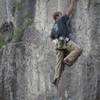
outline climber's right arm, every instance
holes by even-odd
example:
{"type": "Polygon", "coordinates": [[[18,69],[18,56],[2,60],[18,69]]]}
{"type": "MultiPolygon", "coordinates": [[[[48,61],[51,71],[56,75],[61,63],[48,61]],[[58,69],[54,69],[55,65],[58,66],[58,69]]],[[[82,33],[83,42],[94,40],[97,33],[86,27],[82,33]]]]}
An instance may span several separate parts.
{"type": "Polygon", "coordinates": [[[53,40],[50,36],[48,39],[49,41],[53,41],[53,40]]]}
{"type": "Polygon", "coordinates": [[[58,43],[58,39],[52,39],[51,37],[47,38],[50,40],[48,41],[52,41],[55,45],[56,44],[58,43]]]}
{"type": "Polygon", "coordinates": [[[70,16],[72,14],[74,6],[75,0],[70,0],[71,4],[70,2],[70,6],[66,12],[67,15],[70,16]]]}

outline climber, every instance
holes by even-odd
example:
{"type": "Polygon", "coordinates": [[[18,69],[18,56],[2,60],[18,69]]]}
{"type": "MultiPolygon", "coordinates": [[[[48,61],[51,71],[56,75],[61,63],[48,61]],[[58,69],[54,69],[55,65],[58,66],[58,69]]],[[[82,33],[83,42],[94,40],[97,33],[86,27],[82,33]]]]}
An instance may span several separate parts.
{"type": "Polygon", "coordinates": [[[74,6],[75,0],[70,0],[70,6],[68,10],[67,10],[65,15],[62,14],[62,12],[55,12],[53,16],[53,18],[55,22],[51,31],[51,33],[49,39],[55,43],[56,45],[55,44],[56,50],[56,65],[54,79],[52,83],[53,84],[56,86],[58,85],[62,72],[64,69],[64,65],[70,66],[74,65],[73,64],[81,54],[82,53],[82,49],[74,42],[73,42],[69,36],[70,34],[68,27],[69,16],[72,14],[74,6]],[[66,51],[70,52],[69,53],[69,55],[68,53],[66,57],[65,52],[66,51]]]}

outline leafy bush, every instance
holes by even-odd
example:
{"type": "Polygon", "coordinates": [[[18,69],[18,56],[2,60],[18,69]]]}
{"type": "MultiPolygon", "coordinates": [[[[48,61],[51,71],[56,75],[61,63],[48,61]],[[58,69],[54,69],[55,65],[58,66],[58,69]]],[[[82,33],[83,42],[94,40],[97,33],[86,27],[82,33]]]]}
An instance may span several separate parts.
{"type": "Polygon", "coordinates": [[[21,9],[22,8],[22,4],[19,2],[15,2],[15,8],[17,9],[21,9]]]}
{"type": "Polygon", "coordinates": [[[12,7],[16,9],[21,9],[22,7],[22,3],[16,0],[12,0],[12,7]]]}
{"type": "Polygon", "coordinates": [[[8,42],[0,42],[0,48],[5,45],[7,45],[8,42]]]}
{"type": "Polygon", "coordinates": [[[8,41],[5,41],[5,38],[1,36],[0,37],[0,48],[8,43],[8,41]]]}
{"type": "Polygon", "coordinates": [[[0,48],[5,45],[6,45],[12,41],[12,40],[19,41],[22,37],[23,33],[22,29],[18,28],[15,28],[13,31],[12,35],[8,38],[10,39],[6,39],[7,37],[8,36],[5,37],[1,35],[0,38],[0,48]]]}
{"type": "Polygon", "coordinates": [[[4,42],[5,40],[3,36],[0,36],[0,42],[4,42]]]}

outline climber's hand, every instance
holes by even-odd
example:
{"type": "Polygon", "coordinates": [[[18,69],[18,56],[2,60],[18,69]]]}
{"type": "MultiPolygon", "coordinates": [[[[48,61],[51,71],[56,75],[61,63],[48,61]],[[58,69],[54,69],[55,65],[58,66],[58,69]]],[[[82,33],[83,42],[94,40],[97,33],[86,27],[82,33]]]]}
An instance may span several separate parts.
{"type": "Polygon", "coordinates": [[[74,5],[75,0],[70,0],[70,6],[66,12],[66,13],[69,17],[71,15],[73,11],[74,5]]]}
{"type": "Polygon", "coordinates": [[[57,44],[58,43],[58,39],[56,39],[52,41],[54,42],[52,43],[57,44]]]}

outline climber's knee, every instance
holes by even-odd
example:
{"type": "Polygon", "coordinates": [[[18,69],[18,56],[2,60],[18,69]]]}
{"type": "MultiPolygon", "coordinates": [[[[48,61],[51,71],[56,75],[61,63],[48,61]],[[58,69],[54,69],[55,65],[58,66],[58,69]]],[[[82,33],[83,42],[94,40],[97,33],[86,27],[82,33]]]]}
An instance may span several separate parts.
{"type": "Polygon", "coordinates": [[[76,49],[76,51],[80,56],[82,53],[83,49],[79,47],[79,48],[76,49]]]}

